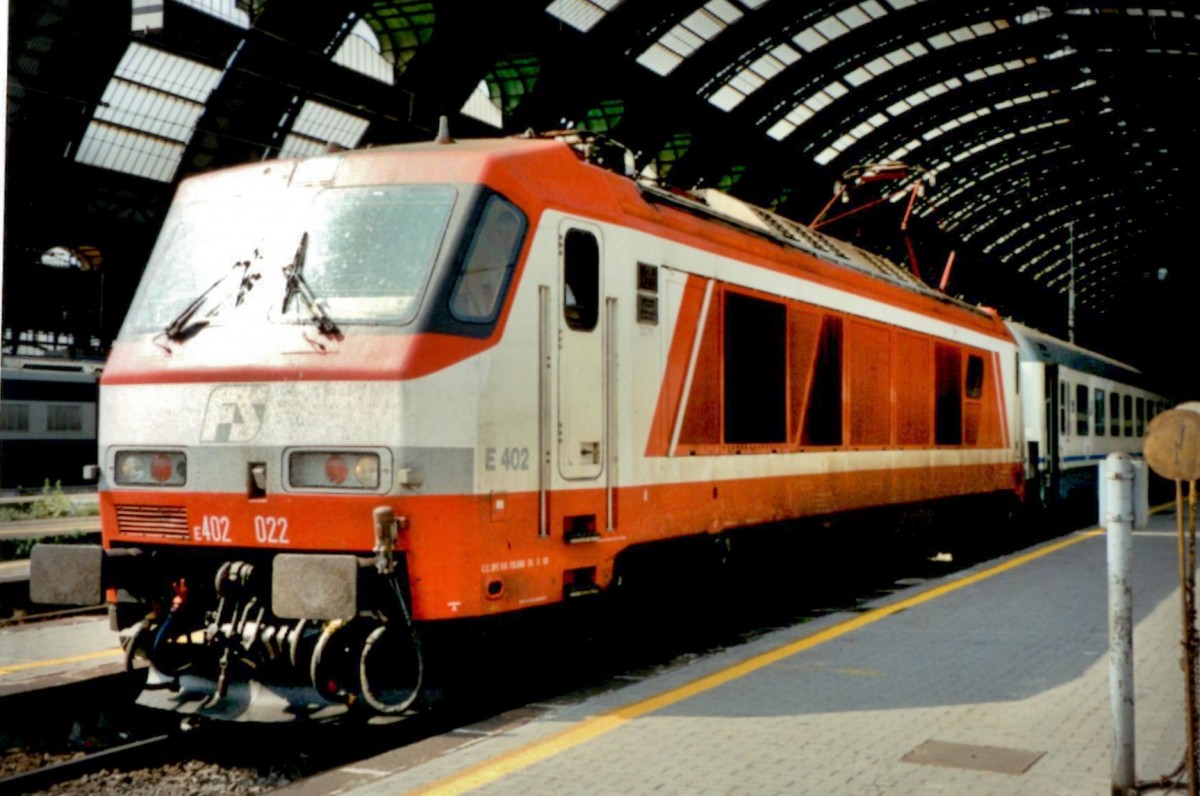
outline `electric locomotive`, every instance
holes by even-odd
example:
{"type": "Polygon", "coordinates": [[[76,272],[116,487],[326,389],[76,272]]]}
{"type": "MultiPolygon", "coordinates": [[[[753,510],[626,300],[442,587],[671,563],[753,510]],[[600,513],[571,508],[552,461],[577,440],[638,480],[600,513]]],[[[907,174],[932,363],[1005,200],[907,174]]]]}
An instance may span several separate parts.
{"type": "Polygon", "coordinates": [[[385,714],[406,711],[422,687],[425,632],[457,621],[525,611],[612,589],[622,553],[645,545],[803,517],[824,517],[874,506],[927,506],[954,499],[1018,500],[1025,479],[1015,341],[996,314],[941,295],[892,262],[712,190],[683,194],[622,173],[622,154],[584,137],[435,142],[343,152],[297,161],[270,161],[192,177],[181,184],[102,378],[99,440],[102,547],[36,547],[31,566],[35,601],[86,602],[106,594],[134,665],[151,666],[143,701],[173,710],[249,720],[334,716],[357,704],[385,714]]]}

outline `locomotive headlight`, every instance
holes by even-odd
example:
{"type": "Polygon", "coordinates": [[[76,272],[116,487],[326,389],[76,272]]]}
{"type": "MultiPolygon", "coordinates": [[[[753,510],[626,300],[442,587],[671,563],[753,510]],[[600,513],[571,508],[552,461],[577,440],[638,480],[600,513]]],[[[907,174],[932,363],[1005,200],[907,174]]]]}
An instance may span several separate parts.
{"type": "Polygon", "coordinates": [[[355,477],[360,484],[367,488],[375,489],[379,484],[379,463],[378,456],[371,454],[359,456],[355,464],[354,471],[355,477]]]}
{"type": "Polygon", "coordinates": [[[380,457],[377,453],[342,451],[294,451],[288,455],[288,485],[294,488],[361,489],[377,489],[380,484],[380,457]]]}
{"type": "Polygon", "coordinates": [[[115,480],[118,485],[141,486],[180,486],[186,483],[186,454],[176,451],[138,451],[119,451],[115,458],[115,480]]]}
{"type": "Polygon", "coordinates": [[[345,481],[348,474],[348,466],[343,456],[339,454],[333,454],[326,457],[324,469],[327,481],[332,485],[337,486],[341,486],[345,481]]]}

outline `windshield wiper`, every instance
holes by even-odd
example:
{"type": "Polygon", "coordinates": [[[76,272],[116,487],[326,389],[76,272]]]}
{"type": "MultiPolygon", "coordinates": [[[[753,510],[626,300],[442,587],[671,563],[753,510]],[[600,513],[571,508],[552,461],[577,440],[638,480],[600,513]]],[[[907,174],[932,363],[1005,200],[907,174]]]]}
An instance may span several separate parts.
{"type": "MultiPolygon", "coordinates": [[[[206,318],[192,323],[192,318],[206,302],[213,291],[228,280],[233,274],[227,273],[215,281],[183,309],[164,329],[165,336],[172,341],[182,341],[188,339],[210,323],[206,318]]],[[[234,270],[241,268],[243,273],[238,288],[235,306],[240,306],[255,281],[261,277],[260,272],[250,273],[251,260],[243,260],[232,265],[234,270]]],[[[213,315],[220,306],[219,303],[208,315],[213,315]]]]}
{"type": "Polygon", "coordinates": [[[311,315],[311,320],[315,323],[322,334],[331,336],[340,334],[339,328],[321,304],[320,304],[303,274],[303,270],[309,237],[307,231],[302,234],[300,242],[293,259],[283,270],[286,280],[285,293],[280,311],[286,313],[294,295],[300,295],[311,315]]]}

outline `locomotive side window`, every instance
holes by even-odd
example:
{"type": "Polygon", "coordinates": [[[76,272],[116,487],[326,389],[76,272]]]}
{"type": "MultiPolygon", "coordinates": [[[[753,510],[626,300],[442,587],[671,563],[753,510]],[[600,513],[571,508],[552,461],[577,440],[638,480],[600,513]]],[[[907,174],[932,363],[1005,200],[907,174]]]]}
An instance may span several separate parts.
{"type": "Polygon", "coordinates": [[[724,358],[724,422],[726,443],[753,443],[784,442],[786,438],[787,353],[786,348],[786,308],[784,304],[755,298],[730,291],[725,295],[724,358]]]}
{"type": "Polygon", "coordinates": [[[1089,433],[1089,388],[1085,385],[1076,385],[1075,409],[1076,415],[1076,433],[1081,436],[1087,436],[1089,433]]]}
{"type": "Polygon", "coordinates": [[[981,357],[974,355],[968,355],[965,391],[965,397],[969,399],[976,400],[980,399],[982,394],[984,375],[984,363],[981,357]]]}
{"type": "Polygon", "coordinates": [[[1139,437],[1144,436],[1145,418],[1145,399],[1139,396],[1136,400],[1136,410],[1135,414],[1136,420],[1136,426],[1135,435],[1139,437]]]}
{"type": "Polygon", "coordinates": [[[983,385],[985,374],[984,359],[977,355],[968,355],[964,387],[963,420],[963,443],[969,446],[975,446],[979,444],[983,410],[982,405],[983,385]]]}
{"type": "Polygon", "coordinates": [[[1115,437],[1120,436],[1121,431],[1120,414],[1120,395],[1114,391],[1110,395],[1110,425],[1109,427],[1110,435],[1115,437]]]}
{"type": "Polygon", "coordinates": [[[564,237],[564,281],[563,310],[566,323],[571,329],[579,331],[590,331],[595,328],[599,314],[599,246],[595,237],[589,232],[578,229],[570,229],[564,237]]]}
{"type": "Polygon", "coordinates": [[[1096,436],[1104,436],[1106,423],[1105,420],[1105,390],[1098,388],[1095,390],[1094,409],[1095,414],[1094,423],[1094,432],[1096,436]]]}
{"type": "Polygon", "coordinates": [[[468,249],[450,301],[451,312],[457,319],[469,322],[485,323],[494,320],[519,253],[526,225],[524,217],[516,207],[499,196],[493,195],[488,198],[468,249]]]}
{"type": "Polygon", "coordinates": [[[935,345],[935,443],[939,445],[957,445],[962,443],[962,355],[959,347],[940,343],[935,345]]]}
{"type": "Polygon", "coordinates": [[[835,316],[826,316],[822,323],[812,384],[806,410],[801,445],[842,445],[842,319],[835,316]]]}
{"type": "Polygon", "coordinates": [[[1133,436],[1134,427],[1133,420],[1133,397],[1130,395],[1124,395],[1124,410],[1123,414],[1124,424],[1124,436],[1128,437],[1133,436]]]}

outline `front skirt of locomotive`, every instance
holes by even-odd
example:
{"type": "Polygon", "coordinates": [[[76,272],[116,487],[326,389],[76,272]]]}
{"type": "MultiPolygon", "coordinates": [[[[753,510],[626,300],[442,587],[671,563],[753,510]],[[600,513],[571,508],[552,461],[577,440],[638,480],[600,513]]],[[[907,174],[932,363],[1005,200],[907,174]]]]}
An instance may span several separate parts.
{"type": "Polygon", "coordinates": [[[415,635],[404,622],[392,623],[376,615],[362,614],[348,621],[317,622],[305,620],[293,623],[241,627],[233,645],[214,636],[211,629],[169,639],[170,629],[166,624],[139,623],[123,635],[130,669],[147,669],[147,680],[136,702],[147,707],[216,720],[254,722],[328,721],[354,713],[364,717],[402,715],[417,696],[421,683],[420,649],[415,635]]]}
{"type": "Polygon", "coordinates": [[[405,712],[418,696],[424,676],[421,646],[402,585],[404,568],[351,556],[277,555],[272,561],[272,577],[262,577],[261,569],[245,561],[227,561],[219,568],[212,592],[178,588],[169,608],[161,606],[123,633],[129,668],[149,668],[146,685],[138,701],[142,705],[210,718],[258,722],[333,719],[359,707],[365,715],[397,716],[405,712]]]}

